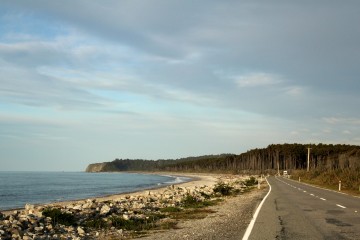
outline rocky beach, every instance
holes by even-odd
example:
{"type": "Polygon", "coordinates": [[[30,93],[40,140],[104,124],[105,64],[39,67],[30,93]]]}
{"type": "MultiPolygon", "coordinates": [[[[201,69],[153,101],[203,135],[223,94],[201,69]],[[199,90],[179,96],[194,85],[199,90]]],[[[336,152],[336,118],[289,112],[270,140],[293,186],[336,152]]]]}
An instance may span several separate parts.
{"type": "Polygon", "coordinates": [[[256,176],[196,174],[182,174],[182,176],[193,177],[193,181],[175,185],[133,193],[115,195],[78,201],[71,201],[35,206],[27,203],[24,209],[0,213],[0,239],[130,239],[142,237],[144,239],[221,239],[241,238],[248,224],[257,205],[266,191],[266,185],[261,177],[256,176]]]}

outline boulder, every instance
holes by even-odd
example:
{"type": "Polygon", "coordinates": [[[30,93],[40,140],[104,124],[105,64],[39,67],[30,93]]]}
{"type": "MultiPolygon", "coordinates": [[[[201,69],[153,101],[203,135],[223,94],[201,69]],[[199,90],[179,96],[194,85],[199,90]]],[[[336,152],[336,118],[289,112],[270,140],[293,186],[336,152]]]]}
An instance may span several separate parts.
{"type": "Polygon", "coordinates": [[[74,210],[82,210],[82,205],[80,204],[79,205],[75,205],[75,206],[71,208],[74,210]]]}
{"type": "Polygon", "coordinates": [[[31,204],[25,204],[25,210],[28,211],[36,209],[35,208],[35,206],[31,204]]]}
{"type": "Polygon", "coordinates": [[[78,227],[77,230],[78,234],[82,236],[85,235],[85,231],[80,227],[78,227]]]}
{"type": "Polygon", "coordinates": [[[100,210],[100,214],[104,214],[105,215],[109,213],[111,209],[109,206],[105,204],[105,205],[102,206],[100,210]]]}

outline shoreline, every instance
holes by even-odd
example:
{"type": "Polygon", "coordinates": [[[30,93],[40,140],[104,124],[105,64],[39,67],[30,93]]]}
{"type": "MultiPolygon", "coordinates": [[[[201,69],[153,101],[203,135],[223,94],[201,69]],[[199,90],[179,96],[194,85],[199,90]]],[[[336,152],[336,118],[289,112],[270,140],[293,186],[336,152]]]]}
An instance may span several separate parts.
{"type": "MultiPolygon", "coordinates": [[[[173,172],[154,172],[132,171],[126,171],[122,172],[113,172],[116,173],[124,173],[143,174],[152,175],[169,176],[174,178],[179,177],[183,177],[190,178],[189,181],[182,182],[171,184],[164,184],[158,185],[151,187],[137,190],[118,193],[112,194],[108,194],[96,196],[85,198],[74,199],[62,201],[57,201],[46,203],[40,203],[30,204],[36,207],[49,207],[60,206],[62,207],[71,204],[76,204],[85,201],[89,199],[93,199],[100,202],[111,200],[124,197],[128,195],[145,195],[150,191],[160,191],[164,190],[169,186],[180,186],[184,184],[192,182],[201,181],[201,177],[197,176],[203,173],[197,174],[199,173],[179,173],[173,174],[173,172]]],[[[4,210],[0,210],[1,213],[8,215],[16,211],[25,211],[25,205],[24,207],[14,208],[4,210]]],[[[212,175],[210,174],[203,174],[206,175],[212,175]]]]}
{"type": "Polygon", "coordinates": [[[164,240],[175,239],[191,239],[195,236],[200,236],[195,239],[211,239],[215,236],[223,236],[227,239],[235,239],[224,236],[242,236],[244,230],[252,217],[254,209],[264,192],[265,186],[260,190],[255,189],[255,178],[245,175],[198,173],[182,173],[172,174],[168,172],[153,172],[148,174],[179,176],[189,178],[190,181],[177,183],[129,193],[123,193],[80,200],[65,201],[48,204],[36,205],[26,204],[23,210],[7,211],[6,217],[0,215],[0,238],[27,239],[102,239],[100,240],[138,238],[164,240]]]}

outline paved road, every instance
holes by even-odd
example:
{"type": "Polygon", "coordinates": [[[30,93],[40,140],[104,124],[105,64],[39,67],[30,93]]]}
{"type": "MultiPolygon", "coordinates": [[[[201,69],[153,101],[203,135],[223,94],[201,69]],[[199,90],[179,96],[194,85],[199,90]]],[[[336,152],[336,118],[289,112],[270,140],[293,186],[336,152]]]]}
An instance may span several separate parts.
{"type": "Polygon", "coordinates": [[[272,188],[271,192],[264,203],[255,222],[254,227],[249,238],[250,240],[277,239],[289,239],[294,240],[299,239],[327,239],[331,240],[354,239],[360,239],[360,198],[358,198],[332,191],[322,189],[280,177],[269,177],[268,181],[272,188]]]}

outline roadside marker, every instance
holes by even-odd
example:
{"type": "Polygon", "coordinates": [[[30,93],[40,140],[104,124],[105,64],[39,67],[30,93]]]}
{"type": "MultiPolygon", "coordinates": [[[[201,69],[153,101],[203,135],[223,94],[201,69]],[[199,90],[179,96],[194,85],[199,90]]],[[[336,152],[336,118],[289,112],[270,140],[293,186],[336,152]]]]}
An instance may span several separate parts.
{"type": "Polygon", "coordinates": [[[335,205],[341,208],[345,208],[347,207],[337,204],[335,205]]]}

